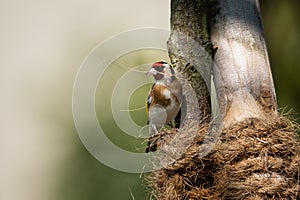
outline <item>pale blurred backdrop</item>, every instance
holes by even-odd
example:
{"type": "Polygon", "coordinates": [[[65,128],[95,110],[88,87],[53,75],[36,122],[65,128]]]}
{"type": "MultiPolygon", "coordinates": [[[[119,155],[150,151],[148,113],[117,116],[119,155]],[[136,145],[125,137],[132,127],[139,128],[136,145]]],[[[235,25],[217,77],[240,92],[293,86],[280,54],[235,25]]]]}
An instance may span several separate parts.
{"type": "MultiPolygon", "coordinates": [[[[103,165],[89,154],[81,143],[76,132],[72,116],[72,89],[76,74],[83,60],[95,46],[109,37],[124,31],[144,27],[152,27],[169,28],[169,1],[157,0],[104,1],[78,0],[45,1],[29,0],[20,1],[10,0],[1,0],[0,5],[0,60],[1,64],[0,81],[1,101],[0,108],[0,200],[84,200],[109,199],[120,200],[148,198],[145,182],[140,178],[140,174],[129,174],[117,171],[103,165]]],[[[279,103],[281,107],[294,108],[294,117],[298,119],[300,110],[299,57],[299,34],[299,2],[295,0],[283,1],[270,1],[264,0],[262,6],[267,44],[269,50],[279,103]]],[[[141,96],[145,95],[147,91],[141,90],[141,96]]]]}

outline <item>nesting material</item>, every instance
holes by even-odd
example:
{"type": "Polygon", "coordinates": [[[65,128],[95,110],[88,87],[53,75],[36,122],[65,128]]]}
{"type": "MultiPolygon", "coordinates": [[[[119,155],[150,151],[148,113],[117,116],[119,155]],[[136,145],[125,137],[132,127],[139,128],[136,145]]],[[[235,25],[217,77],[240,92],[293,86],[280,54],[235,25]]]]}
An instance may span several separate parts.
{"type": "MultiPolygon", "coordinates": [[[[209,125],[203,125],[199,130],[192,144],[184,155],[173,163],[162,169],[153,172],[148,178],[152,194],[156,199],[163,200],[204,199],[294,199],[300,199],[299,170],[300,172],[300,150],[299,139],[297,136],[298,127],[288,119],[278,116],[263,120],[255,119],[249,119],[243,122],[234,124],[223,131],[213,149],[209,154],[202,158],[199,157],[199,152],[203,145],[201,145],[207,131],[209,125]]],[[[158,143],[157,148],[164,144],[169,142],[178,131],[175,129],[170,131],[166,131],[153,136],[153,142],[158,143]]]]}

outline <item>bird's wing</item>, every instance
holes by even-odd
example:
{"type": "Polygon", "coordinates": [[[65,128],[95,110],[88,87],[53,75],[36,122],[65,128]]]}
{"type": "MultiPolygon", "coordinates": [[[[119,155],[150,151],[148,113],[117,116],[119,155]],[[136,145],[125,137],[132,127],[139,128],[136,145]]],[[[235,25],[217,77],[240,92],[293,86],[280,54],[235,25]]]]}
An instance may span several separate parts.
{"type": "Polygon", "coordinates": [[[152,96],[150,95],[149,94],[147,99],[146,106],[146,112],[148,118],[149,116],[149,108],[152,101],[152,96]]]}
{"type": "Polygon", "coordinates": [[[147,118],[149,118],[149,108],[151,104],[153,99],[152,95],[152,91],[155,85],[155,83],[154,83],[151,88],[151,89],[147,98],[146,105],[146,110],[147,118]]]}

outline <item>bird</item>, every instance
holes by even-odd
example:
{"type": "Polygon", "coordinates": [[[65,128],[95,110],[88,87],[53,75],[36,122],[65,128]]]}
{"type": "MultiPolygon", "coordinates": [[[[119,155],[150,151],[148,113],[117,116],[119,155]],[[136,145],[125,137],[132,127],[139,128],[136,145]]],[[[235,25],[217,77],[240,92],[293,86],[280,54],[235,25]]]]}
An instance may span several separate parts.
{"type": "Polygon", "coordinates": [[[180,110],[182,99],[182,87],[180,82],[177,78],[174,71],[173,67],[169,64],[163,61],[158,61],[153,64],[151,68],[147,73],[147,75],[151,75],[154,77],[155,81],[150,90],[147,100],[146,106],[146,110],[149,122],[150,136],[159,132],[164,125],[175,119],[180,110]]]}

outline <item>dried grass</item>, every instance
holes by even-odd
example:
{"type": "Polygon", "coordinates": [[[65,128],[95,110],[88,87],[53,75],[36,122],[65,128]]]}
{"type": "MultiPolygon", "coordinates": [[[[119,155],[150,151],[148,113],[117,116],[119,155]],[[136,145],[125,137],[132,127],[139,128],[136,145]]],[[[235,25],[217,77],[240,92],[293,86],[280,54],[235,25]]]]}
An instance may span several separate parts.
{"type": "MultiPolygon", "coordinates": [[[[162,169],[153,172],[148,178],[150,187],[152,188],[152,195],[161,200],[205,199],[251,199],[255,200],[266,199],[300,199],[299,189],[300,151],[299,139],[297,136],[298,126],[294,123],[282,116],[275,116],[266,120],[250,119],[240,123],[236,123],[223,131],[213,149],[209,154],[202,158],[198,157],[202,142],[207,131],[208,125],[202,125],[192,144],[184,155],[172,164],[162,169]]],[[[178,131],[174,129],[160,133],[150,138],[158,147],[170,141],[178,131]]]]}

